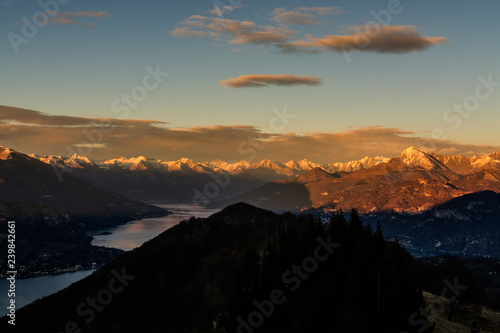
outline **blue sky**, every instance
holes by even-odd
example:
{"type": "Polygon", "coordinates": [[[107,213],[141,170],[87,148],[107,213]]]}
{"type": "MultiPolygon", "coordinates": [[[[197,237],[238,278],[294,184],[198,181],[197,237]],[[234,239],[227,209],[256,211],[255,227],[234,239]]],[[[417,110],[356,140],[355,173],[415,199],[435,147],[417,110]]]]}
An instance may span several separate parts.
{"type": "MultiPolygon", "coordinates": [[[[401,1],[391,18],[387,29],[406,26],[404,31],[417,32],[422,39],[434,37],[442,39],[421,49],[397,53],[389,46],[379,52],[367,50],[353,54],[349,63],[343,53],[317,45],[303,48],[301,52],[280,53],[276,43],[236,41],[231,34],[208,28],[219,16],[208,11],[215,9],[211,1],[71,1],[61,4],[50,23],[40,28],[36,35],[19,45],[16,53],[8,36],[12,33],[22,36],[23,16],[31,20],[36,13],[43,11],[36,1],[5,0],[1,3],[0,46],[1,71],[0,104],[39,111],[51,116],[118,118],[111,105],[113,101],[142,83],[148,68],[157,66],[170,74],[127,114],[127,119],[146,119],[170,123],[161,126],[171,129],[244,125],[258,131],[268,132],[273,109],[286,109],[295,116],[283,131],[297,136],[327,133],[347,133],[352,130],[382,128],[397,129],[417,138],[429,138],[434,130],[441,129],[437,152],[477,153],[481,149],[465,148],[458,145],[474,145],[488,150],[500,146],[499,86],[456,126],[458,120],[445,121],[442,116],[456,103],[460,104],[475,93],[479,77],[500,82],[499,1],[401,1]],[[319,85],[292,84],[283,86],[243,87],[237,88],[221,85],[220,81],[256,74],[270,76],[287,74],[322,79],[319,85]],[[172,32],[183,28],[204,33],[204,39],[172,32]],[[185,20],[194,15],[204,16],[203,26],[187,24],[185,20]],[[443,138],[452,141],[444,146],[443,138]]],[[[257,30],[294,32],[284,43],[303,46],[329,35],[350,36],[349,27],[362,27],[375,19],[371,12],[386,10],[391,1],[241,1],[231,12],[224,12],[224,21],[254,23],[257,30]],[[294,11],[314,19],[316,24],[296,24],[276,20],[277,13],[294,11]]],[[[47,153],[61,153],[62,147],[17,141],[4,135],[0,144],[47,153]]],[[[105,148],[112,145],[104,142],[93,151],[98,157],[110,155],[105,148]]],[[[193,151],[186,150],[187,157],[204,158],[193,151]]],[[[153,149],[150,154],[175,158],[176,154],[155,154],[153,149]]],[[[375,138],[372,142],[360,142],[360,145],[383,143],[375,138]]]]}

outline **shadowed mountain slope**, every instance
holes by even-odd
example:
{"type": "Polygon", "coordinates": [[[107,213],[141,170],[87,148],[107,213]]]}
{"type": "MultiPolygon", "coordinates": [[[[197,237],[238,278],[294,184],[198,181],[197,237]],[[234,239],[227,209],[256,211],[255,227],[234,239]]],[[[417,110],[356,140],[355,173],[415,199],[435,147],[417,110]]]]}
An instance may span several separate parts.
{"type": "Polygon", "coordinates": [[[88,228],[98,228],[120,224],[133,220],[147,217],[162,216],[168,214],[166,210],[137,201],[126,198],[116,193],[104,190],[68,173],[59,173],[57,169],[28,156],[6,148],[0,148],[0,200],[11,202],[29,201],[56,206],[69,215],[74,222],[83,224],[88,228]]]}

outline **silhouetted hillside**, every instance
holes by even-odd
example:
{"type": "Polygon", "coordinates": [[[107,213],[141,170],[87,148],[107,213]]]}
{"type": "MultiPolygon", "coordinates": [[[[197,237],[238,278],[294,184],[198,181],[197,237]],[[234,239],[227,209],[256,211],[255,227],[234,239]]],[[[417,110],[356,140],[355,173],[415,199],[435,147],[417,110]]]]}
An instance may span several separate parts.
{"type": "Polygon", "coordinates": [[[417,329],[409,323],[409,317],[423,305],[422,292],[414,260],[399,244],[385,242],[380,230],[373,232],[371,228],[363,225],[355,211],[348,222],[341,214],[337,214],[325,225],[311,216],[297,216],[287,213],[278,215],[240,203],[206,219],[190,219],[170,229],[136,249],[121,256],[92,275],[56,294],[35,302],[17,312],[17,332],[61,332],[67,327],[84,332],[244,332],[255,326],[255,332],[322,332],[326,331],[373,332],[412,332],[417,329]],[[106,305],[91,304],[93,298],[106,305]]]}

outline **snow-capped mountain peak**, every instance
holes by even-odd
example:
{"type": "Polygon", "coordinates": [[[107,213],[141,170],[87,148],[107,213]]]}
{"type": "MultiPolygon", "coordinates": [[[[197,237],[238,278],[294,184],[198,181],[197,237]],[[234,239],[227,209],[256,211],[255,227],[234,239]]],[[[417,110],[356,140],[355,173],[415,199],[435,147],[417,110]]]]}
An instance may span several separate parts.
{"type": "Polygon", "coordinates": [[[411,146],[404,150],[399,156],[403,158],[412,159],[419,159],[424,157],[429,154],[428,153],[413,146],[411,146]]]}
{"type": "Polygon", "coordinates": [[[398,157],[400,161],[408,165],[415,167],[423,168],[429,170],[448,170],[448,168],[440,161],[435,157],[428,153],[424,151],[412,146],[403,151],[398,157]]]}
{"type": "MultiPolygon", "coordinates": [[[[140,164],[146,160],[147,159],[143,156],[138,156],[140,157],[133,158],[129,158],[121,157],[104,161],[100,163],[101,166],[105,168],[116,167],[124,168],[134,170],[136,170],[140,164]]],[[[139,169],[144,169],[141,167],[139,167],[139,169]]]]}
{"type": "Polygon", "coordinates": [[[61,157],[64,161],[64,163],[67,167],[72,168],[84,168],[88,166],[95,166],[95,163],[88,158],[87,157],[76,154],[75,154],[68,159],[65,159],[61,157]]]}
{"type": "Polygon", "coordinates": [[[300,169],[305,170],[311,170],[317,167],[320,167],[320,165],[309,160],[309,159],[306,158],[297,162],[296,162],[300,168],[300,169]]]}
{"type": "Polygon", "coordinates": [[[14,151],[8,148],[7,148],[0,146],[0,159],[3,160],[11,159],[12,158],[11,153],[14,152],[14,151]]]}

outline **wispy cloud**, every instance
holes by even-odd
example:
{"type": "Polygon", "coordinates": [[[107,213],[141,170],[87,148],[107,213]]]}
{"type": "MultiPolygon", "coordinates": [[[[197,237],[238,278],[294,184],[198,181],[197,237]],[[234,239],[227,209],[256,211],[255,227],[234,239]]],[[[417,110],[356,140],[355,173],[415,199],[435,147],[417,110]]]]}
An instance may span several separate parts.
{"type": "Polygon", "coordinates": [[[220,7],[221,6],[217,6],[210,10],[208,12],[215,15],[221,16],[221,15],[226,13],[230,13],[239,8],[246,7],[246,5],[242,4],[234,6],[228,5],[220,7]]]}
{"type": "Polygon", "coordinates": [[[112,16],[107,12],[103,11],[99,11],[91,10],[90,11],[82,12],[59,12],[58,11],[57,16],[64,17],[89,17],[98,18],[100,19],[104,17],[108,17],[112,16]]]}
{"type": "Polygon", "coordinates": [[[170,34],[175,37],[194,38],[213,38],[214,40],[218,40],[220,35],[214,32],[210,31],[209,32],[193,30],[187,27],[182,27],[184,28],[177,28],[171,31],[170,34]]]}
{"type": "Polygon", "coordinates": [[[283,52],[316,51],[328,51],[343,52],[355,50],[362,52],[389,53],[406,53],[416,51],[423,51],[434,45],[439,44],[449,43],[448,39],[444,37],[427,37],[422,35],[415,26],[405,25],[392,26],[386,25],[373,25],[369,27],[365,26],[354,26],[346,29],[348,34],[344,35],[329,35],[322,38],[316,38],[310,35],[306,40],[301,40],[279,45],[283,52]]]}
{"type": "Polygon", "coordinates": [[[10,124],[15,123],[32,126],[69,127],[71,128],[88,126],[90,127],[98,125],[104,122],[108,123],[111,126],[121,126],[123,127],[141,125],[142,126],[148,126],[154,124],[167,124],[163,122],[146,120],[126,120],[111,118],[94,118],[52,115],[49,115],[38,111],[6,106],[0,106],[0,124],[10,124]]]}
{"type": "Polygon", "coordinates": [[[287,10],[284,8],[278,8],[274,10],[271,14],[271,20],[275,21],[282,24],[291,25],[305,25],[320,24],[321,22],[317,19],[318,15],[323,15],[340,14],[345,12],[341,7],[335,6],[329,7],[297,7],[292,10],[287,10]]]}
{"type": "Polygon", "coordinates": [[[109,13],[104,11],[100,11],[90,10],[91,11],[75,12],[66,12],[48,11],[47,13],[49,16],[49,22],[53,24],[70,25],[79,25],[92,28],[97,28],[94,24],[87,22],[81,22],[76,20],[75,18],[90,18],[101,19],[105,17],[109,17],[112,15],[109,13]]]}
{"type": "Polygon", "coordinates": [[[259,75],[255,74],[253,75],[246,75],[240,76],[236,78],[226,79],[218,83],[224,86],[233,88],[256,87],[267,87],[272,85],[279,86],[288,86],[303,85],[316,86],[322,83],[322,79],[318,77],[310,76],[300,76],[287,74],[275,75],[259,75]]]}
{"type": "Polygon", "coordinates": [[[199,15],[194,15],[181,22],[182,27],[174,29],[169,33],[175,37],[186,37],[209,38],[219,41],[223,38],[230,44],[244,44],[267,45],[278,43],[285,43],[296,34],[296,32],[285,28],[270,26],[262,26],[250,21],[243,21],[226,19],[214,17],[207,17],[199,15]]]}
{"type": "Polygon", "coordinates": [[[287,25],[308,25],[321,23],[316,19],[320,15],[327,15],[344,12],[341,7],[297,7],[288,11],[283,8],[275,9],[271,14],[270,20],[277,22],[277,26],[271,24],[261,25],[251,21],[243,21],[194,15],[181,22],[179,27],[169,33],[175,37],[184,37],[209,38],[219,42],[224,41],[230,44],[250,44],[262,46],[274,45],[281,53],[292,53],[297,52],[316,53],[324,51],[345,52],[354,51],[378,53],[389,53],[400,54],[426,50],[435,45],[448,43],[450,42],[446,37],[440,36],[435,37],[422,35],[415,26],[407,25],[378,25],[352,26],[345,29],[345,34],[329,35],[319,38],[309,34],[306,38],[297,38],[298,31],[289,29],[287,25]]]}
{"type": "Polygon", "coordinates": [[[133,120],[105,119],[47,115],[36,111],[0,106],[0,144],[27,153],[67,155],[71,152],[67,147],[85,155],[89,150],[91,159],[102,160],[120,156],[132,157],[141,155],[166,160],[172,160],[187,157],[200,161],[213,159],[240,160],[249,157],[240,153],[238,148],[242,143],[245,149],[259,145],[266,148],[258,152],[258,158],[280,161],[299,160],[306,158],[323,163],[356,160],[366,156],[384,155],[388,157],[397,156],[408,146],[434,147],[430,150],[439,153],[448,153],[469,155],[491,153],[500,150],[500,146],[471,145],[458,143],[447,140],[435,140],[421,136],[417,133],[396,128],[372,127],[353,129],[343,132],[326,132],[299,134],[291,133],[283,134],[269,133],[252,126],[241,125],[179,128],[168,128],[167,123],[149,120],[133,120]]]}

